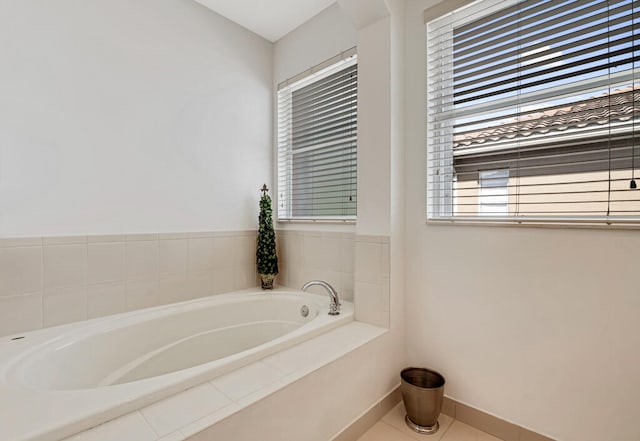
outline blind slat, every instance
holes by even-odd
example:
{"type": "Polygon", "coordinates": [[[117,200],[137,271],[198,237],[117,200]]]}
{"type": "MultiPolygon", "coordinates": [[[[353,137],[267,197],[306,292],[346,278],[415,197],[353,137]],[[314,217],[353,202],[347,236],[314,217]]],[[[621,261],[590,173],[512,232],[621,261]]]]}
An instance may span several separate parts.
{"type": "Polygon", "coordinates": [[[640,124],[640,17],[640,0],[630,0],[522,1],[486,0],[481,7],[471,5],[427,24],[428,218],[453,220],[524,219],[545,215],[562,222],[585,218],[595,222],[613,222],[631,219],[640,226],[640,194],[629,184],[640,171],[640,135],[636,135],[636,124],[640,124]]]}
{"type": "Polygon", "coordinates": [[[356,213],[357,177],[356,173],[357,149],[357,65],[354,59],[348,62],[342,62],[330,69],[325,76],[312,82],[303,81],[301,87],[284,87],[278,91],[278,214],[280,219],[320,219],[353,218],[356,213]]]}

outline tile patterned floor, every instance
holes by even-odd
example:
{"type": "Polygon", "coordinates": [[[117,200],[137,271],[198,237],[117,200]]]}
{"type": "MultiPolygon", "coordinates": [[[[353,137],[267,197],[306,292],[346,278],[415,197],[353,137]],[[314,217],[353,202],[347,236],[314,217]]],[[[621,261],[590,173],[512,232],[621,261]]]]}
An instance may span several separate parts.
{"type": "Polygon", "coordinates": [[[358,441],[502,441],[499,439],[459,421],[453,420],[449,416],[441,414],[439,418],[440,428],[436,434],[430,435],[423,435],[415,433],[405,425],[404,420],[405,412],[403,404],[401,402],[362,436],[358,441]]]}

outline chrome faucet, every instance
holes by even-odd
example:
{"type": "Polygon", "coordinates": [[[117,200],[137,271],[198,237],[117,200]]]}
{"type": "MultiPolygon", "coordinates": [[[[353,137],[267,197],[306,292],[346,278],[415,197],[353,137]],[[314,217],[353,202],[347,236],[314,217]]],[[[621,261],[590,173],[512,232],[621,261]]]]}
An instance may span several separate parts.
{"type": "Polygon", "coordinates": [[[318,280],[311,280],[303,285],[302,291],[306,291],[309,287],[314,286],[321,286],[326,289],[330,297],[330,304],[329,315],[340,315],[340,303],[338,295],[335,289],[328,283],[324,281],[318,280]]]}

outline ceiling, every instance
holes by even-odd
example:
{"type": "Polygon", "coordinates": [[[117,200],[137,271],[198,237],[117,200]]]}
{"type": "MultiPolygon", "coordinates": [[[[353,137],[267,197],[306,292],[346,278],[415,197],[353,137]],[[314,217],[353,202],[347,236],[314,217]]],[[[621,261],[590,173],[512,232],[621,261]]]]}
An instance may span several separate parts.
{"type": "Polygon", "coordinates": [[[276,41],[326,8],[337,0],[194,0],[232,21],[246,28],[272,42],[276,41]]]}

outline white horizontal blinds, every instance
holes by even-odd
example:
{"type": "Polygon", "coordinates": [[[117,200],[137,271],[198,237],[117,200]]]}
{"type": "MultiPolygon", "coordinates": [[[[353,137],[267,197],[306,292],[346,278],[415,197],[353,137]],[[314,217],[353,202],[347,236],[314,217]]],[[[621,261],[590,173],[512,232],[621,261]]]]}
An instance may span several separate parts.
{"type": "Polygon", "coordinates": [[[357,177],[356,173],[357,147],[357,65],[353,56],[348,61],[342,61],[321,73],[290,86],[285,87],[279,91],[278,163],[279,183],[279,219],[353,219],[356,214],[356,203],[357,177]]]}
{"type": "Polygon", "coordinates": [[[557,220],[582,218],[608,221],[640,219],[640,193],[629,187],[637,171],[640,149],[634,148],[640,91],[638,80],[640,27],[639,18],[640,1],[620,0],[529,1],[483,1],[427,24],[428,57],[429,175],[429,217],[479,218],[492,215],[481,209],[484,203],[479,181],[481,173],[508,169],[509,181],[499,178],[508,196],[508,217],[517,220],[528,218],[557,220]],[[449,195],[446,190],[447,184],[453,188],[449,195]]]}

